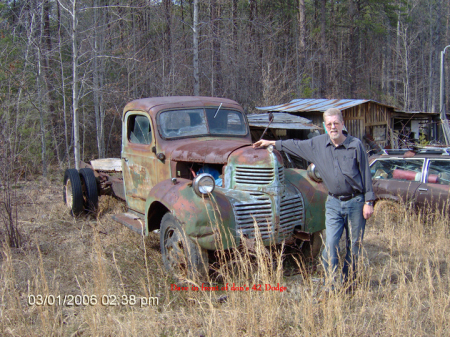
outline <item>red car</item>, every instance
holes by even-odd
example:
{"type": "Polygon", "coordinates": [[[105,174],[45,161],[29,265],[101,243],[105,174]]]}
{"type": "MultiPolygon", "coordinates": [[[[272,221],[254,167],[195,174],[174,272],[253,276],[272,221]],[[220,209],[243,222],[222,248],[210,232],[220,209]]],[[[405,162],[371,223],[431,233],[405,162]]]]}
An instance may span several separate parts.
{"type": "Polygon", "coordinates": [[[450,180],[450,160],[449,149],[437,148],[411,151],[413,150],[384,150],[383,154],[370,157],[369,161],[373,181],[374,191],[376,195],[375,209],[380,208],[381,200],[387,200],[404,203],[417,209],[428,210],[440,210],[449,211],[449,202],[450,192],[449,188],[450,180]]]}

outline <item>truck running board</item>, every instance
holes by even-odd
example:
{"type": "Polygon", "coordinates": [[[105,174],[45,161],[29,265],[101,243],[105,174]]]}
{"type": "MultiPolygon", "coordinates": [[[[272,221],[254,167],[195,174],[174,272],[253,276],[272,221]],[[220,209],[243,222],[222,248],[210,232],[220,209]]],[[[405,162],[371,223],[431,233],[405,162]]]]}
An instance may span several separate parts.
{"type": "Polygon", "coordinates": [[[127,212],[128,213],[123,213],[112,215],[112,219],[122,224],[141,235],[145,234],[144,233],[145,221],[140,217],[134,214],[127,212]]]}

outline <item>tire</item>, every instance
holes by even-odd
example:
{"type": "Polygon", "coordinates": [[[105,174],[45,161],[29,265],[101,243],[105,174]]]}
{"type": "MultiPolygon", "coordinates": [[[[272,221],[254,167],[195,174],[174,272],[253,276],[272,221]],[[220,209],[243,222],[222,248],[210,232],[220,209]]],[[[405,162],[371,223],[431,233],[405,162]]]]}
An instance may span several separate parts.
{"type": "Polygon", "coordinates": [[[98,193],[97,182],[93,170],[89,168],[83,168],[79,170],[81,182],[83,195],[83,205],[85,209],[89,212],[96,212],[98,205],[98,193]]]}
{"type": "Polygon", "coordinates": [[[83,197],[81,181],[79,173],[76,169],[67,169],[64,174],[63,197],[64,202],[67,207],[70,211],[73,216],[77,216],[83,212],[83,197]]]}
{"type": "Polygon", "coordinates": [[[209,267],[207,250],[203,249],[188,237],[176,218],[169,212],[163,216],[161,221],[160,238],[160,243],[163,263],[166,270],[179,278],[195,280],[197,278],[201,278],[207,275],[209,267]]]}
{"type": "Polygon", "coordinates": [[[304,257],[312,260],[316,259],[319,255],[322,249],[323,243],[322,237],[325,233],[325,231],[323,230],[313,233],[309,242],[307,241],[304,242],[301,248],[301,251],[304,257]]]}

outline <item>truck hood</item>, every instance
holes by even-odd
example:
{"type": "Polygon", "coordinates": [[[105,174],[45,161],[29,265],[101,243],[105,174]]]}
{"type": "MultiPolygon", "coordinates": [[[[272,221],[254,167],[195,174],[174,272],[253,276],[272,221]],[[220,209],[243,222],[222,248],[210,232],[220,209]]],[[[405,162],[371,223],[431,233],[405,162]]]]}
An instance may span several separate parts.
{"type": "Polygon", "coordinates": [[[201,163],[222,164],[226,164],[230,153],[240,148],[251,144],[247,139],[231,140],[223,140],[208,140],[192,142],[187,141],[186,143],[178,146],[171,149],[170,159],[173,161],[196,162],[201,163]]]}

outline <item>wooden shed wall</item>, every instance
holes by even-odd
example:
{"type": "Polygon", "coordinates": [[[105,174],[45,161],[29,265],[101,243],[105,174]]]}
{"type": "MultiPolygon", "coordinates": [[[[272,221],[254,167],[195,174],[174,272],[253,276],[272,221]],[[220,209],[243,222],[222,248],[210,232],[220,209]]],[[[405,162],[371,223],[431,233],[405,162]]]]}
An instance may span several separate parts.
{"type": "Polygon", "coordinates": [[[383,146],[387,145],[389,132],[391,127],[391,108],[371,102],[368,102],[342,111],[343,113],[344,121],[349,134],[363,140],[364,134],[369,134],[373,137],[379,137],[376,140],[379,145],[383,146]]]}
{"type": "Polygon", "coordinates": [[[308,119],[312,121],[312,124],[314,124],[323,129],[323,123],[322,125],[323,119],[323,113],[318,111],[313,111],[315,112],[295,112],[291,113],[308,119]]]}

